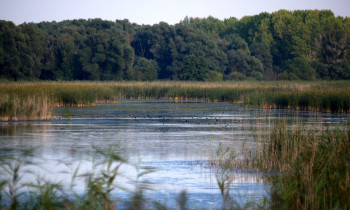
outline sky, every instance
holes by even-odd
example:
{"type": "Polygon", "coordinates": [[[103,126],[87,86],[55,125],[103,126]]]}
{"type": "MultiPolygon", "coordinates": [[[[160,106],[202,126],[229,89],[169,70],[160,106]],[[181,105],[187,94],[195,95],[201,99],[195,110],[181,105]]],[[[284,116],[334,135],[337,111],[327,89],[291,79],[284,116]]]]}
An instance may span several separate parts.
{"type": "Polygon", "coordinates": [[[201,18],[211,16],[222,20],[226,18],[235,17],[239,19],[245,16],[255,15],[264,12],[273,12],[282,9],[292,10],[303,9],[329,9],[333,11],[336,16],[350,17],[350,0],[170,0],[172,1],[164,0],[0,0],[0,19],[4,20],[13,21],[16,25],[26,22],[57,21],[79,19],[99,18],[113,21],[117,19],[122,20],[127,18],[131,22],[139,24],[149,24],[153,25],[162,21],[172,24],[176,24],[186,17],[199,17],[201,18]]]}

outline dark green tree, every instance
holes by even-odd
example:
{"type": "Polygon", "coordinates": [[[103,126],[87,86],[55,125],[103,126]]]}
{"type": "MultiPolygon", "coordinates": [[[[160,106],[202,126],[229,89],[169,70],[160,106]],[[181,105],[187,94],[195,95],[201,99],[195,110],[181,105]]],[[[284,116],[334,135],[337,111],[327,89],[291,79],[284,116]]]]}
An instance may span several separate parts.
{"type": "Polygon", "coordinates": [[[274,80],[276,77],[273,71],[273,56],[271,55],[270,48],[266,45],[262,43],[257,43],[255,42],[249,47],[251,52],[251,55],[256,58],[261,62],[263,66],[263,70],[262,73],[266,79],[270,80],[274,80]]]}
{"type": "Polygon", "coordinates": [[[292,59],[291,59],[286,62],[285,71],[280,75],[280,79],[293,80],[314,80],[316,77],[316,73],[315,69],[311,66],[305,58],[297,57],[292,59]]]}
{"type": "Polygon", "coordinates": [[[258,72],[262,75],[263,70],[263,66],[260,60],[250,55],[250,53],[251,52],[240,49],[236,50],[232,50],[228,51],[228,58],[229,62],[227,66],[227,69],[226,74],[230,74],[233,72],[239,72],[246,76],[251,77],[253,76],[252,72],[255,76],[259,74],[253,72],[258,72]]]}
{"type": "Polygon", "coordinates": [[[17,26],[10,21],[0,21],[0,78],[10,80],[154,80],[154,71],[146,73],[149,66],[154,66],[157,71],[157,79],[194,79],[203,80],[202,71],[191,71],[198,68],[186,68],[197,59],[204,61],[209,75],[213,78],[233,78],[262,79],[272,80],[282,76],[298,79],[314,78],[302,75],[295,68],[302,66],[309,69],[308,63],[316,70],[318,79],[350,79],[350,37],[350,18],[336,17],[331,10],[299,10],[293,11],[281,10],[270,14],[265,12],[257,15],[243,17],[242,19],[230,18],[222,21],[214,17],[200,18],[186,18],[178,24],[172,25],[163,22],[153,25],[138,25],[127,20],[106,21],[99,19],[88,19],[68,20],[60,22],[25,23],[17,26]],[[193,69],[184,74],[184,65],[186,70],[193,69]]]}
{"type": "Polygon", "coordinates": [[[135,71],[133,77],[134,80],[150,81],[159,79],[158,78],[158,74],[159,68],[157,62],[154,60],[149,60],[145,58],[141,57],[136,57],[135,61],[134,70],[135,71]]]}
{"type": "Polygon", "coordinates": [[[315,60],[314,65],[320,78],[329,79],[349,79],[349,64],[348,55],[350,51],[350,33],[347,33],[343,28],[343,21],[339,19],[330,18],[328,23],[324,28],[324,33],[318,37],[316,41],[316,45],[315,60]]]}
{"type": "Polygon", "coordinates": [[[192,54],[191,55],[185,56],[183,63],[182,72],[180,76],[180,79],[183,80],[191,80],[204,81],[205,79],[206,74],[208,71],[208,67],[203,57],[196,56],[192,54]]]}

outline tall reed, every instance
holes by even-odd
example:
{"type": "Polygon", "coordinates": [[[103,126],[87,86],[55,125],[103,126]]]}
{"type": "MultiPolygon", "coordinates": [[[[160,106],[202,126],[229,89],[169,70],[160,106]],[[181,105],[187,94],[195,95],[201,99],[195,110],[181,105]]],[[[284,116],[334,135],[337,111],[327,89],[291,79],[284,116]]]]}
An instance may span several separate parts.
{"type": "MultiPolygon", "coordinates": [[[[266,128],[267,132],[260,134],[253,131],[251,133],[254,137],[253,141],[249,142],[250,146],[242,145],[234,145],[234,147],[224,147],[220,144],[217,150],[213,154],[209,162],[211,167],[217,168],[224,173],[219,173],[218,183],[223,195],[227,196],[230,188],[230,183],[237,174],[237,172],[246,172],[250,174],[255,174],[263,180],[269,187],[269,196],[265,199],[260,207],[272,209],[350,209],[350,124],[334,126],[327,126],[320,124],[313,124],[311,129],[297,122],[273,121],[271,125],[266,128]]],[[[259,207],[258,204],[253,207],[259,207]]],[[[245,139],[252,138],[250,136],[245,139]]]]}
{"type": "Polygon", "coordinates": [[[274,129],[269,140],[265,144],[262,148],[262,152],[257,154],[260,155],[254,160],[257,167],[266,172],[265,177],[268,182],[272,184],[271,193],[271,208],[274,209],[348,209],[350,208],[350,125],[344,128],[310,131],[300,128],[296,128],[292,130],[287,129],[286,124],[279,124],[274,129]]]}
{"type": "MultiPolygon", "coordinates": [[[[91,171],[81,172],[79,166],[75,169],[72,175],[72,182],[68,190],[63,184],[45,180],[45,178],[37,177],[37,182],[24,182],[23,177],[34,173],[28,169],[28,165],[34,167],[38,164],[30,159],[36,149],[27,149],[22,151],[19,155],[7,156],[0,156],[0,193],[0,209],[73,209],[101,209],[108,210],[121,208],[124,209],[148,209],[149,207],[161,209],[165,209],[165,206],[145,196],[145,192],[152,189],[152,184],[145,179],[144,176],[155,171],[154,169],[146,166],[141,166],[137,164],[131,164],[117,154],[113,146],[108,151],[96,151],[96,158],[93,158],[91,171]],[[122,176],[120,171],[121,165],[128,165],[134,167],[137,173],[135,179],[128,178],[134,185],[134,190],[120,187],[117,183],[118,179],[122,176]],[[84,177],[86,181],[85,192],[81,193],[74,192],[73,188],[76,184],[77,180],[84,177]],[[130,195],[123,204],[115,193],[116,188],[122,189],[130,195]]],[[[183,196],[179,201],[181,205],[185,206],[186,199],[183,196]]]]}
{"type": "Polygon", "coordinates": [[[346,81],[336,82],[225,82],[180,82],[158,81],[156,82],[52,82],[12,83],[0,84],[0,121],[15,120],[24,120],[49,119],[52,113],[50,108],[62,106],[90,106],[100,102],[115,102],[119,99],[158,99],[162,98],[175,100],[188,99],[214,101],[223,101],[237,103],[245,106],[249,106],[269,108],[289,108],[307,110],[315,110],[325,112],[350,112],[350,82],[346,81]]]}
{"type": "Polygon", "coordinates": [[[3,95],[0,101],[0,121],[7,121],[30,120],[47,120],[52,118],[52,110],[50,104],[50,100],[48,96],[44,95],[43,96],[37,95],[27,96],[7,95],[3,95]]]}

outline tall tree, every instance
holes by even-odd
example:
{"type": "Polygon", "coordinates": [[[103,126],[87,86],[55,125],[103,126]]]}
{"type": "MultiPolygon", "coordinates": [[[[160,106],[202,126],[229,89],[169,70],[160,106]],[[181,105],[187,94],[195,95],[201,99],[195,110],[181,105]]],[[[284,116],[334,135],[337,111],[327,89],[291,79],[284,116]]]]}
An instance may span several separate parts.
{"type": "Polygon", "coordinates": [[[180,79],[183,80],[194,80],[201,81],[205,80],[205,76],[208,71],[208,67],[203,57],[193,55],[192,53],[191,55],[185,56],[183,63],[182,72],[180,76],[180,79]]]}

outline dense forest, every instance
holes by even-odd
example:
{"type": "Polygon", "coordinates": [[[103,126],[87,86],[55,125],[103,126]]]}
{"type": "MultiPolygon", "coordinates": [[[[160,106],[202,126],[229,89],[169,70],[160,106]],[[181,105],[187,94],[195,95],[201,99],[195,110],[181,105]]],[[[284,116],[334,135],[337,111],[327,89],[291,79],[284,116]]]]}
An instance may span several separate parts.
{"type": "Polygon", "coordinates": [[[329,80],[350,79],[350,17],[336,17],[332,11],[326,10],[302,10],[293,11],[281,10],[273,13],[263,13],[253,16],[247,16],[240,19],[232,18],[220,20],[213,17],[203,18],[186,18],[173,26],[163,22],[153,25],[139,25],[126,20],[106,21],[100,19],[78,20],[70,20],[58,22],[24,23],[18,26],[9,21],[0,20],[0,80],[161,80],[195,80],[202,81],[243,80],[247,79],[256,80],[329,80]]]}

